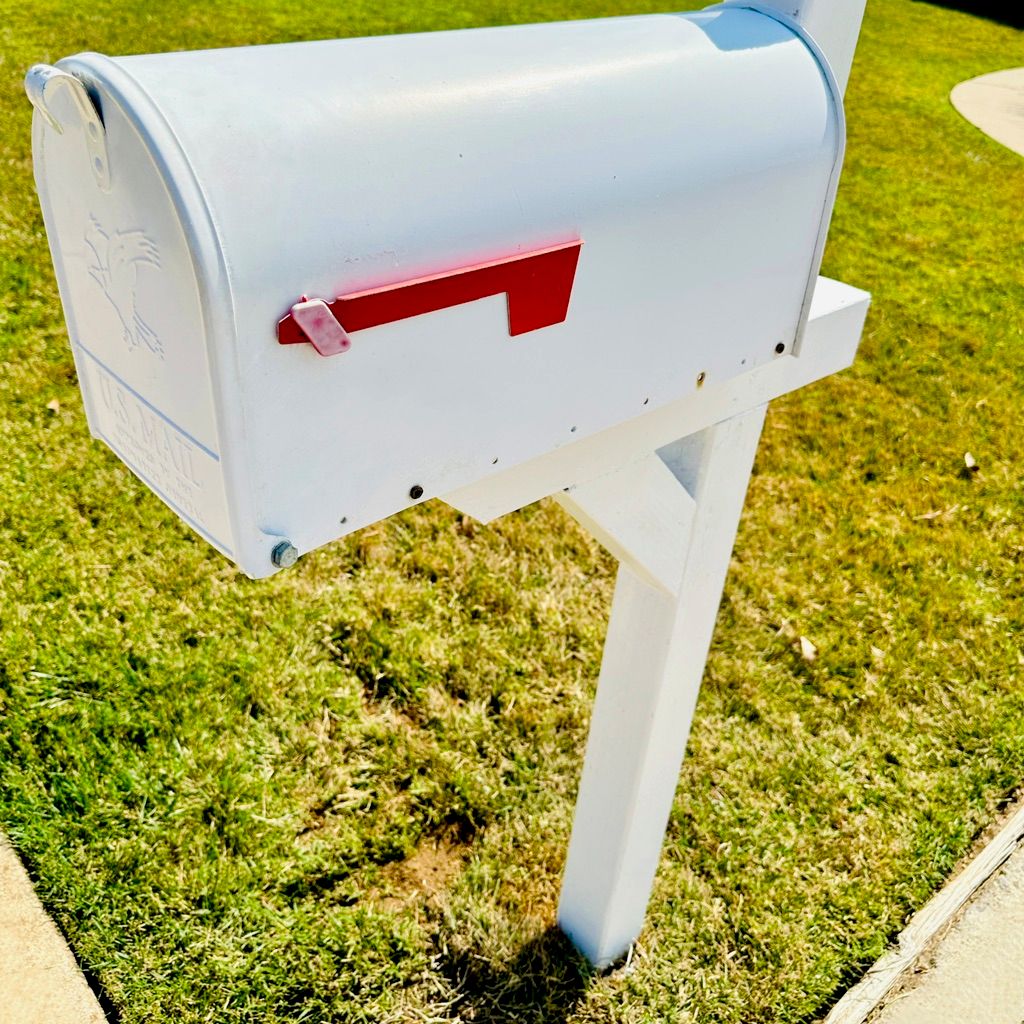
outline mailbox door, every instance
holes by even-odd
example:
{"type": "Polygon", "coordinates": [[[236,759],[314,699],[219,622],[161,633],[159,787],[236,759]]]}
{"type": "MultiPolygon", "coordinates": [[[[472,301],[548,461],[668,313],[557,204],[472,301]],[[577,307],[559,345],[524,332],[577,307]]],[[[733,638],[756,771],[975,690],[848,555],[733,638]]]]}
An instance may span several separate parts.
{"type": "Polygon", "coordinates": [[[33,130],[34,171],[90,429],[187,523],[229,557],[236,555],[206,338],[207,320],[200,283],[208,278],[197,266],[181,198],[169,190],[164,169],[123,107],[101,99],[102,150],[108,165],[98,177],[90,163],[97,159],[84,137],[88,129],[65,91],[57,89],[49,100],[50,113],[60,126],[59,132],[36,113],[33,130]]]}

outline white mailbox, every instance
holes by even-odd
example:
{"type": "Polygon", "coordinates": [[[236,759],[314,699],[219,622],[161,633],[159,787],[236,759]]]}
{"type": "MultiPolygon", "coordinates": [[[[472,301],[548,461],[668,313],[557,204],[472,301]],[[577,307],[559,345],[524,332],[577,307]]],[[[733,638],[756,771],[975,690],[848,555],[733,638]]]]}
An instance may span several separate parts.
{"type": "Polygon", "coordinates": [[[641,927],[767,401],[850,364],[870,297],[817,274],[843,154],[842,98],[864,0],[788,0],[786,6],[732,0],[701,13],[120,58],[84,54],[30,70],[36,179],[91,429],[187,522],[255,578],[320,545],[433,495],[484,521],[551,494],[621,560],[562,890],[558,922],[592,962],[604,966],[626,951],[641,927]]]}
{"type": "Polygon", "coordinates": [[[29,90],[41,112],[33,129],[36,177],[91,429],[185,520],[254,578],[276,571],[271,554],[285,539],[302,553],[429,497],[457,490],[794,352],[815,278],[843,148],[842,99],[818,51],[797,26],[748,8],[725,7],[686,16],[666,15],[119,58],[82,54],[29,74],[29,90]]]}

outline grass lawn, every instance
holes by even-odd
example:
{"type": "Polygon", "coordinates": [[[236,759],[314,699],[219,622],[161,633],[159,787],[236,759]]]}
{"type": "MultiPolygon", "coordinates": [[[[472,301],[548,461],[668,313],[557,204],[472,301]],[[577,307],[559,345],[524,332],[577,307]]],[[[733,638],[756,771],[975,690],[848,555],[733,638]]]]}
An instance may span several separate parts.
{"type": "Polygon", "coordinates": [[[860,357],[854,369],[771,406],[646,927],[632,973],[593,977],[552,927],[613,576],[614,564],[550,502],[480,528],[435,502],[311,555],[269,582],[248,582],[184,526],[99,444],[89,441],[31,178],[25,67],[88,48],[114,54],[627,13],[661,6],[497,0],[221,3],[3,2],[0,12],[0,278],[0,437],[0,819],[90,977],[120,1022],[603,1021],[811,1022],[883,949],[1024,778],[1024,216],[1024,162],[962,121],[946,100],[958,80],[1024,62],[1021,32],[912,0],[871,0],[848,96],[850,140],[824,271],[875,293],[860,357]],[[813,664],[800,658],[800,634],[821,649],[813,664]],[[963,471],[968,450],[981,471],[963,471]]]}

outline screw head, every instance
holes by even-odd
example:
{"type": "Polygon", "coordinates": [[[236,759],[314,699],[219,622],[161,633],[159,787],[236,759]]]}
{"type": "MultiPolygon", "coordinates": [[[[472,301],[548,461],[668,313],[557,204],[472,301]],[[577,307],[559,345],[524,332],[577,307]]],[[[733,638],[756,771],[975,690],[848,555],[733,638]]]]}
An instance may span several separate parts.
{"type": "Polygon", "coordinates": [[[782,354],[785,350],[786,346],[784,342],[780,341],[775,346],[775,352],[778,354],[782,354]]]}
{"type": "Polygon", "coordinates": [[[274,565],[280,568],[286,568],[290,567],[296,563],[299,553],[295,546],[289,541],[285,540],[278,543],[273,549],[271,553],[271,559],[274,565]]]}
{"type": "Polygon", "coordinates": [[[409,496],[414,500],[417,500],[423,496],[424,491],[423,487],[417,484],[412,487],[409,492],[409,496]]]}
{"type": "Polygon", "coordinates": [[[706,378],[706,371],[700,371],[697,376],[696,381],[698,387],[702,387],[705,382],[706,378]]]}

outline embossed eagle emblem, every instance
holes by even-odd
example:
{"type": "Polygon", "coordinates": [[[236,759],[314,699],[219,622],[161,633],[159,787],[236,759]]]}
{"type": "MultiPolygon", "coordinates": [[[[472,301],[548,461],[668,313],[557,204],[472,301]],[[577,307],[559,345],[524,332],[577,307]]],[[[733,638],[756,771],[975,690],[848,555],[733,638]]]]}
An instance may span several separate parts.
{"type": "Polygon", "coordinates": [[[151,351],[162,357],[164,348],[157,334],[140,316],[136,306],[136,291],[139,266],[160,267],[159,254],[155,243],[141,230],[105,232],[95,217],[91,217],[85,236],[85,244],[90,252],[88,270],[90,275],[98,284],[120,318],[125,342],[131,350],[143,344],[151,351]]]}

